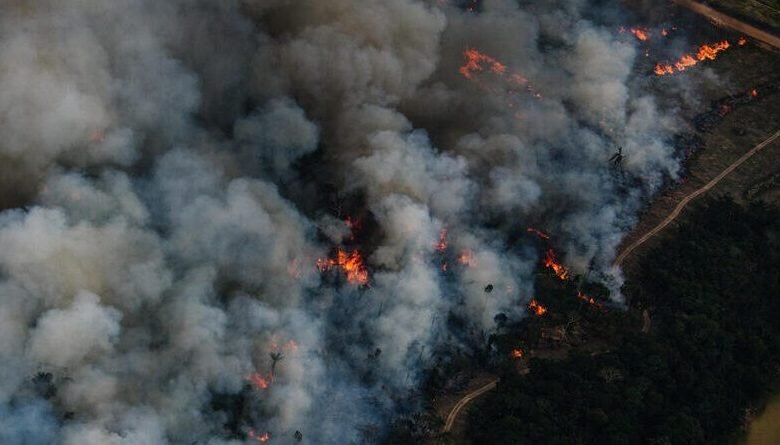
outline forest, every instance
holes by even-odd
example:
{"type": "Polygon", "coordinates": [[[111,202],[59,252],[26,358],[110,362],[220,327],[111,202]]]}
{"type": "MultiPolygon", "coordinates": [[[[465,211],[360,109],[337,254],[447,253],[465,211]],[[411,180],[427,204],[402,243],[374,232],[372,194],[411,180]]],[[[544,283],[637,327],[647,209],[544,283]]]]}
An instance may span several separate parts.
{"type": "MultiPolygon", "coordinates": [[[[640,253],[639,263],[624,287],[631,309],[601,319],[620,327],[598,354],[575,348],[562,360],[531,358],[529,375],[520,375],[508,356],[494,368],[500,379],[497,389],[485,395],[468,412],[468,430],[462,443],[485,444],[701,444],[738,443],[747,420],[759,411],[769,395],[778,389],[780,368],[780,210],[759,202],[742,205],[728,197],[707,200],[691,208],[679,227],[671,229],[653,247],[640,253]],[[643,308],[652,315],[652,327],[648,333],[623,327],[643,308]]],[[[527,332],[528,326],[515,328],[527,332]]]]}

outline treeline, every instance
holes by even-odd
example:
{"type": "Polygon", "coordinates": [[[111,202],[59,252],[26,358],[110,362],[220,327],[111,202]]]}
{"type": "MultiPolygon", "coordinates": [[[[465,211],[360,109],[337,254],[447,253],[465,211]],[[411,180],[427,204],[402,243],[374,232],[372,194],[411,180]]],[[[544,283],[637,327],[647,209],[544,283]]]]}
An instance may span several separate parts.
{"type": "MultiPolygon", "coordinates": [[[[504,366],[498,388],[484,396],[470,412],[467,440],[474,444],[716,444],[737,442],[751,408],[759,406],[778,381],[780,373],[780,211],[759,203],[744,207],[725,197],[696,206],[678,229],[650,251],[643,252],[635,278],[624,288],[634,307],[651,308],[652,326],[650,334],[642,334],[638,327],[622,334],[608,352],[593,355],[573,353],[562,361],[530,360],[531,374],[521,377],[512,366],[504,366]]],[[[623,316],[637,318],[635,313],[623,316]]]]}

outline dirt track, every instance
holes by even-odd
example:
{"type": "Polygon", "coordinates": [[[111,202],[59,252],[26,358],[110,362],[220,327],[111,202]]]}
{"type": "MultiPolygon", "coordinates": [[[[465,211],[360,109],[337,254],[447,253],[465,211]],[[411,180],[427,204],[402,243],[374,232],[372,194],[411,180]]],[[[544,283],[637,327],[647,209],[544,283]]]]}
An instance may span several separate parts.
{"type": "Polygon", "coordinates": [[[474,399],[495,388],[498,381],[498,379],[496,379],[464,396],[453,408],[450,412],[446,420],[443,430],[443,432],[450,432],[455,420],[461,409],[474,399]]]}
{"type": "Polygon", "coordinates": [[[706,5],[690,0],[673,0],[674,2],[708,18],[715,22],[717,25],[726,27],[745,34],[757,40],[761,41],[780,50],[780,38],[767,32],[763,31],[748,24],[718,11],[706,5]]]}
{"type": "Polygon", "coordinates": [[[687,205],[691,201],[712,188],[716,185],[725,177],[747,160],[777,139],[780,135],[780,131],[776,131],[773,135],[754,147],[730,165],[714,178],[705,185],[686,196],[681,200],[671,213],[660,223],[622,251],[614,263],[617,265],[621,265],[625,258],[635,249],[661,231],[675,219],[687,205]]]}

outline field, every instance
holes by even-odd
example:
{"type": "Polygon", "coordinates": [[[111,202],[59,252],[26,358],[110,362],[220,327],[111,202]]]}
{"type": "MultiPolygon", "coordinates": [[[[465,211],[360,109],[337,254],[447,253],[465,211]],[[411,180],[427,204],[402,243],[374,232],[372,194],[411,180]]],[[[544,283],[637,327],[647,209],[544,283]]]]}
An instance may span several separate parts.
{"type": "MultiPolygon", "coordinates": [[[[689,76],[688,81],[697,86],[700,99],[682,105],[681,112],[687,122],[691,123],[691,132],[698,135],[702,141],[701,147],[689,158],[681,182],[660,195],[646,210],[632,234],[626,239],[623,245],[627,245],[660,222],[682,198],[702,186],[746,152],[780,128],[780,92],[763,90],[762,86],[778,85],[780,79],[780,54],[754,46],[747,46],[724,54],[716,60],[708,63],[704,70],[684,72],[678,75],[689,76]],[[698,115],[711,109],[711,102],[726,98],[730,95],[742,95],[756,89],[755,99],[736,107],[727,114],[710,130],[698,132],[693,123],[698,115]]],[[[747,200],[764,200],[770,202],[780,202],[780,166],[776,163],[780,152],[780,145],[776,142],[749,160],[720,182],[708,195],[729,194],[742,203],[747,200]]],[[[651,246],[659,240],[650,240],[625,260],[625,267],[629,270],[635,264],[634,255],[651,246]]],[[[662,77],[653,80],[659,91],[663,90],[670,79],[662,77]]],[[[685,218],[684,211],[680,218],[685,218]]]]}
{"type": "Polygon", "coordinates": [[[776,0],[709,0],[709,5],[723,12],[750,23],[758,27],[769,31],[780,28],[780,1],[776,0]]]}

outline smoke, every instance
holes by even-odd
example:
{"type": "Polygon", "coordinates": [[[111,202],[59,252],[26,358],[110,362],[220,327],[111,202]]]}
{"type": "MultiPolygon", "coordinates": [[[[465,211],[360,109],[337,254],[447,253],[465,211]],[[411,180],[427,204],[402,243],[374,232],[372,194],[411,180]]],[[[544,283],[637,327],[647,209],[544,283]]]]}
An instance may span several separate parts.
{"type": "Polygon", "coordinates": [[[389,420],[419,386],[425,371],[446,348],[467,350],[496,328],[495,316],[502,313],[514,321],[524,317],[540,255],[532,240],[519,236],[531,224],[551,233],[560,257],[573,271],[606,281],[617,292],[622,278],[611,266],[615,251],[643,202],[679,170],[668,142],[679,124],[637,81],[636,48],[600,22],[594,8],[613,18],[622,11],[580,0],[560,3],[484,0],[472,12],[444,1],[401,0],[127,1],[39,1],[4,1],[0,7],[0,187],[0,381],[0,442],[10,444],[225,444],[246,442],[250,431],[269,432],[274,443],[293,443],[298,430],[308,443],[369,443],[380,440],[389,420]],[[320,273],[314,265],[344,244],[361,252],[370,273],[370,286],[358,287],[336,273],[320,273]],[[459,74],[467,47],[486,53],[505,65],[505,75],[483,70],[470,81],[459,74]],[[621,170],[611,167],[608,161],[619,145],[627,154],[621,170]],[[253,388],[247,377],[256,373],[271,381],[269,388],[253,388]],[[466,328],[454,336],[447,319],[466,319],[466,328]],[[344,223],[347,215],[362,221],[362,229],[344,223]]]}

